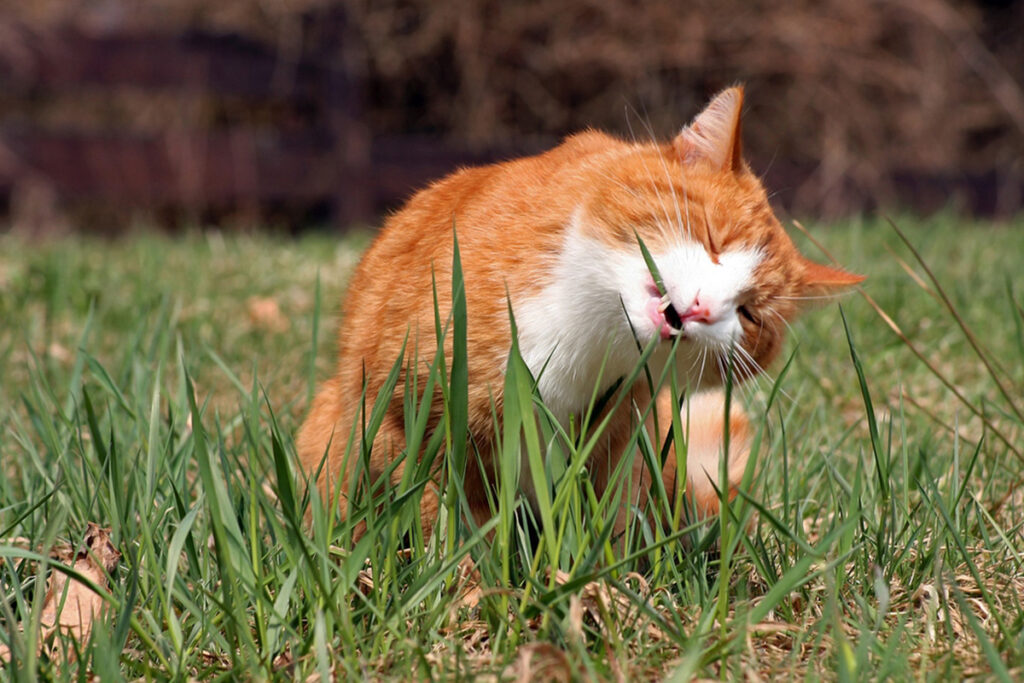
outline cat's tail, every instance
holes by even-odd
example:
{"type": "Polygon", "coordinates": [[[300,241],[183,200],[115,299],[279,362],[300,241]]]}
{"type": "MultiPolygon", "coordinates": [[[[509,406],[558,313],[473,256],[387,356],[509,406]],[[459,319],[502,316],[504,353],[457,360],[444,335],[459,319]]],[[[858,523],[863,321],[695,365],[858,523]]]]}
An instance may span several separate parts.
{"type": "MultiPolygon", "coordinates": [[[[721,485],[719,481],[721,462],[725,440],[725,395],[723,390],[716,389],[691,395],[684,403],[681,414],[684,430],[688,424],[687,471],[687,495],[700,518],[718,515],[721,485]]],[[[734,498],[747,466],[753,434],[751,424],[741,405],[734,399],[730,404],[729,435],[729,449],[726,466],[728,493],[730,501],[734,498]]]]}

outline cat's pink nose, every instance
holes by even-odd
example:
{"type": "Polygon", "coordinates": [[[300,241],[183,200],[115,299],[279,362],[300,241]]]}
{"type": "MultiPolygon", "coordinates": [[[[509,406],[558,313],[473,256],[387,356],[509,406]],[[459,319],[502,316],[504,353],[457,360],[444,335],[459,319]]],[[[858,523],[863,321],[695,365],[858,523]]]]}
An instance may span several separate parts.
{"type": "Polygon", "coordinates": [[[689,321],[693,321],[706,324],[710,324],[716,322],[709,306],[696,297],[694,301],[686,311],[681,314],[681,319],[684,324],[689,321]]]}

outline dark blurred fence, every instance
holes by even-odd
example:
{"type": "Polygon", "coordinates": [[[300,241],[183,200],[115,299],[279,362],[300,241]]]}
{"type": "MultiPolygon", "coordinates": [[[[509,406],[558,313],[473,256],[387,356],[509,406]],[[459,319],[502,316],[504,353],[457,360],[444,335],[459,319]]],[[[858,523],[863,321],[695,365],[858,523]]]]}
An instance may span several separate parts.
{"type": "Polygon", "coordinates": [[[277,55],[261,44],[234,37],[221,37],[199,34],[124,33],[95,37],[67,28],[35,34],[22,33],[24,49],[17,64],[8,59],[1,67],[6,85],[32,98],[50,98],[91,89],[101,96],[121,89],[195,97],[250,108],[277,108],[286,126],[261,126],[243,122],[230,126],[192,127],[171,126],[155,133],[124,131],[113,120],[110,125],[82,131],[69,124],[56,125],[29,120],[7,124],[0,131],[0,140],[8,156],[0,186],[10,194],[25,176],[46,184],[65,202],[103,205],[122,210],[180,208],[197,212],[209,208],[278,206],[295,210],[326,202],[340,218],[365,217],[370,210],[363,193],[368,165],[366,136],[360,120],[359,93],[343,71],[306,61],[295,62],[283,74],[277,55]]]}
{"type": "Polygon", "coordinates": [[[591,125],[634,136],[671,135],[713,90],[736,81],[748,82],[747,149],[780,205],[795,212],[834,215],[885,206],[931,210],[951,205],[969,212],[1005,215],[1019,210],[1024,199],[1024,98],[1024,12],[1019,3],[949,2],[942,0],[784,2],[764,0],[681,3],[619,0],[569,0],[556,6],[543,2],[368,0],[283,2],[275,16],[254,0],[225,0],[216,8],[189,0],[146,8],[117,0],[95,5],[54,1],[41,10],[0,3],[0,208],[31,229],[48,230],[63,223],[113,230],[140,214],[163,222],[308,223],[369,220],[430,180],[458,166],[542,149],[563,134],[591,125]]]}

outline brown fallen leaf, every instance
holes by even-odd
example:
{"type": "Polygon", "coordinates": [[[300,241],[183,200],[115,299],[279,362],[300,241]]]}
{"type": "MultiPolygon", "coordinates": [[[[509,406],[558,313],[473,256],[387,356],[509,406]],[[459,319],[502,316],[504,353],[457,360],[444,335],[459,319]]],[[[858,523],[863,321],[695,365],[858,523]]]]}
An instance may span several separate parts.
{"type": "MultiPolygon", "coordinates": [[[[480,586],[482,580],[474,562],[470,556],[466,556],[459,562],[452,591],[457,597],[452,604],[453,612],[461,608],[474,609],[482,598],[483,592],[480,586]]],[[[365,562],[366,568],[361,570],[356,577],[356,585],[364,595],[369,595],[374,589],[375,585],[374,570],[368,558],[365,562]]],[[[407,548],[399,551],[398,557],[408,560],[412,555],[412,550],[407,548]]]]}
{"type": "Polygon", "coordinates": [[[523,645],[518,650],[516,660],[506,668],[502,675],[502,679],[511,678],[518,683],[526,683],[537,680],[560,682],[566,682],[581,678],[581,672],[574,669],[566,653],[550,643],[535,642],[523,645]]]}
{"type": "Polygon", "coordinates": [[[249,320],[253,326],[274,332],[281,332],[287,330],[289,326],[289,321],[282,313],[275,299],[263,297],[253,296],[248,298],[246,303],[249,320]]]}
{"type": "MultiPolygon", "coordinates": [[[[623,621],[634,621],[640,616],[639,609],[634,600],[613,585],[603,581],[592,581],[585,584],[580,591],[570,599],[569,626],[571,635],[583,634],[583,616],[589,616],[607,636],[609,628],[608,619],[623,621]]],[[[631,571],[622,579],[635,585],[635,593],[645,601],[650,593],[649,585],[642,575],[631,571]]],[[[646,628],[648,635],[658,639],[664,636],[661,630],[652,623],[647,623],[646,628]]],[[[555,582],[560,585],[568,582],[570,575],[562,570],[556,570],[555,582]]]]}
{"type": "MultiPolygon", "coordinates": [[[[106,605],[103,598],[93,587],[62,571],[55,569],[50,571],[40,622],[40,636],[37,641],[41,650],[48,643],[55,642],[55,634],[60,632],[83,644],[88,641],[93,622],[103,615],[106,605]]],[[[76,551],[69,546],[54,549],[50,557],[66,565],[101,589],[105,589],[108,584],[107,578],[118,565],[121,555],[110,540],[109,529],[103,528],[94,523],[89,523],[80,549],[76,551]]],[[[0,663],[10,662],[11,654],[10,649],[0,644],[0,663]]],[[[61,653],[55,645],[50,653],[51,658],[62,657],[61,653]]]]}
{"type": "Polygon", "coordinates": [[[56,342],[52,342],[47,349],[47,355],[57,361],[63,363],[69,363],[73,358],[73,354],[64,346],[56,342]]]}

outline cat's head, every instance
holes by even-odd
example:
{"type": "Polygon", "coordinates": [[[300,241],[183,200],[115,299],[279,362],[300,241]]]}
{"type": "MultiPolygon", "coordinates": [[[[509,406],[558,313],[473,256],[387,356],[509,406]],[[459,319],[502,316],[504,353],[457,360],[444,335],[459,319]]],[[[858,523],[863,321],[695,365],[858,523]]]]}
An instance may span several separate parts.
{"type": "Polygon", "coordinates": [[[737,348],[735,370],[740,378],[757,373],[779,353],[787,324],[807,303],[861,282],[863,277],[807,260],[799,253],[771,209],[764,188],[741,157],[740,116],[744,91],[737,86],[723,91],[669,144],[635,144],[623,152],[592,165],[593,190],[574,220],[574,233],[594,248],[595,259],[604,259],[608,267],[594,266],[607,279],[595,285],[621,300],[619,321],[642,345],[658,336],[667,344],[680,336],[679,351],[686,366],[705,368],[702,382],[719,380],[729,348],[737,348]],[[641,252],[638,236],[650,253],[663,282],[657,284],[641,252]]]}

